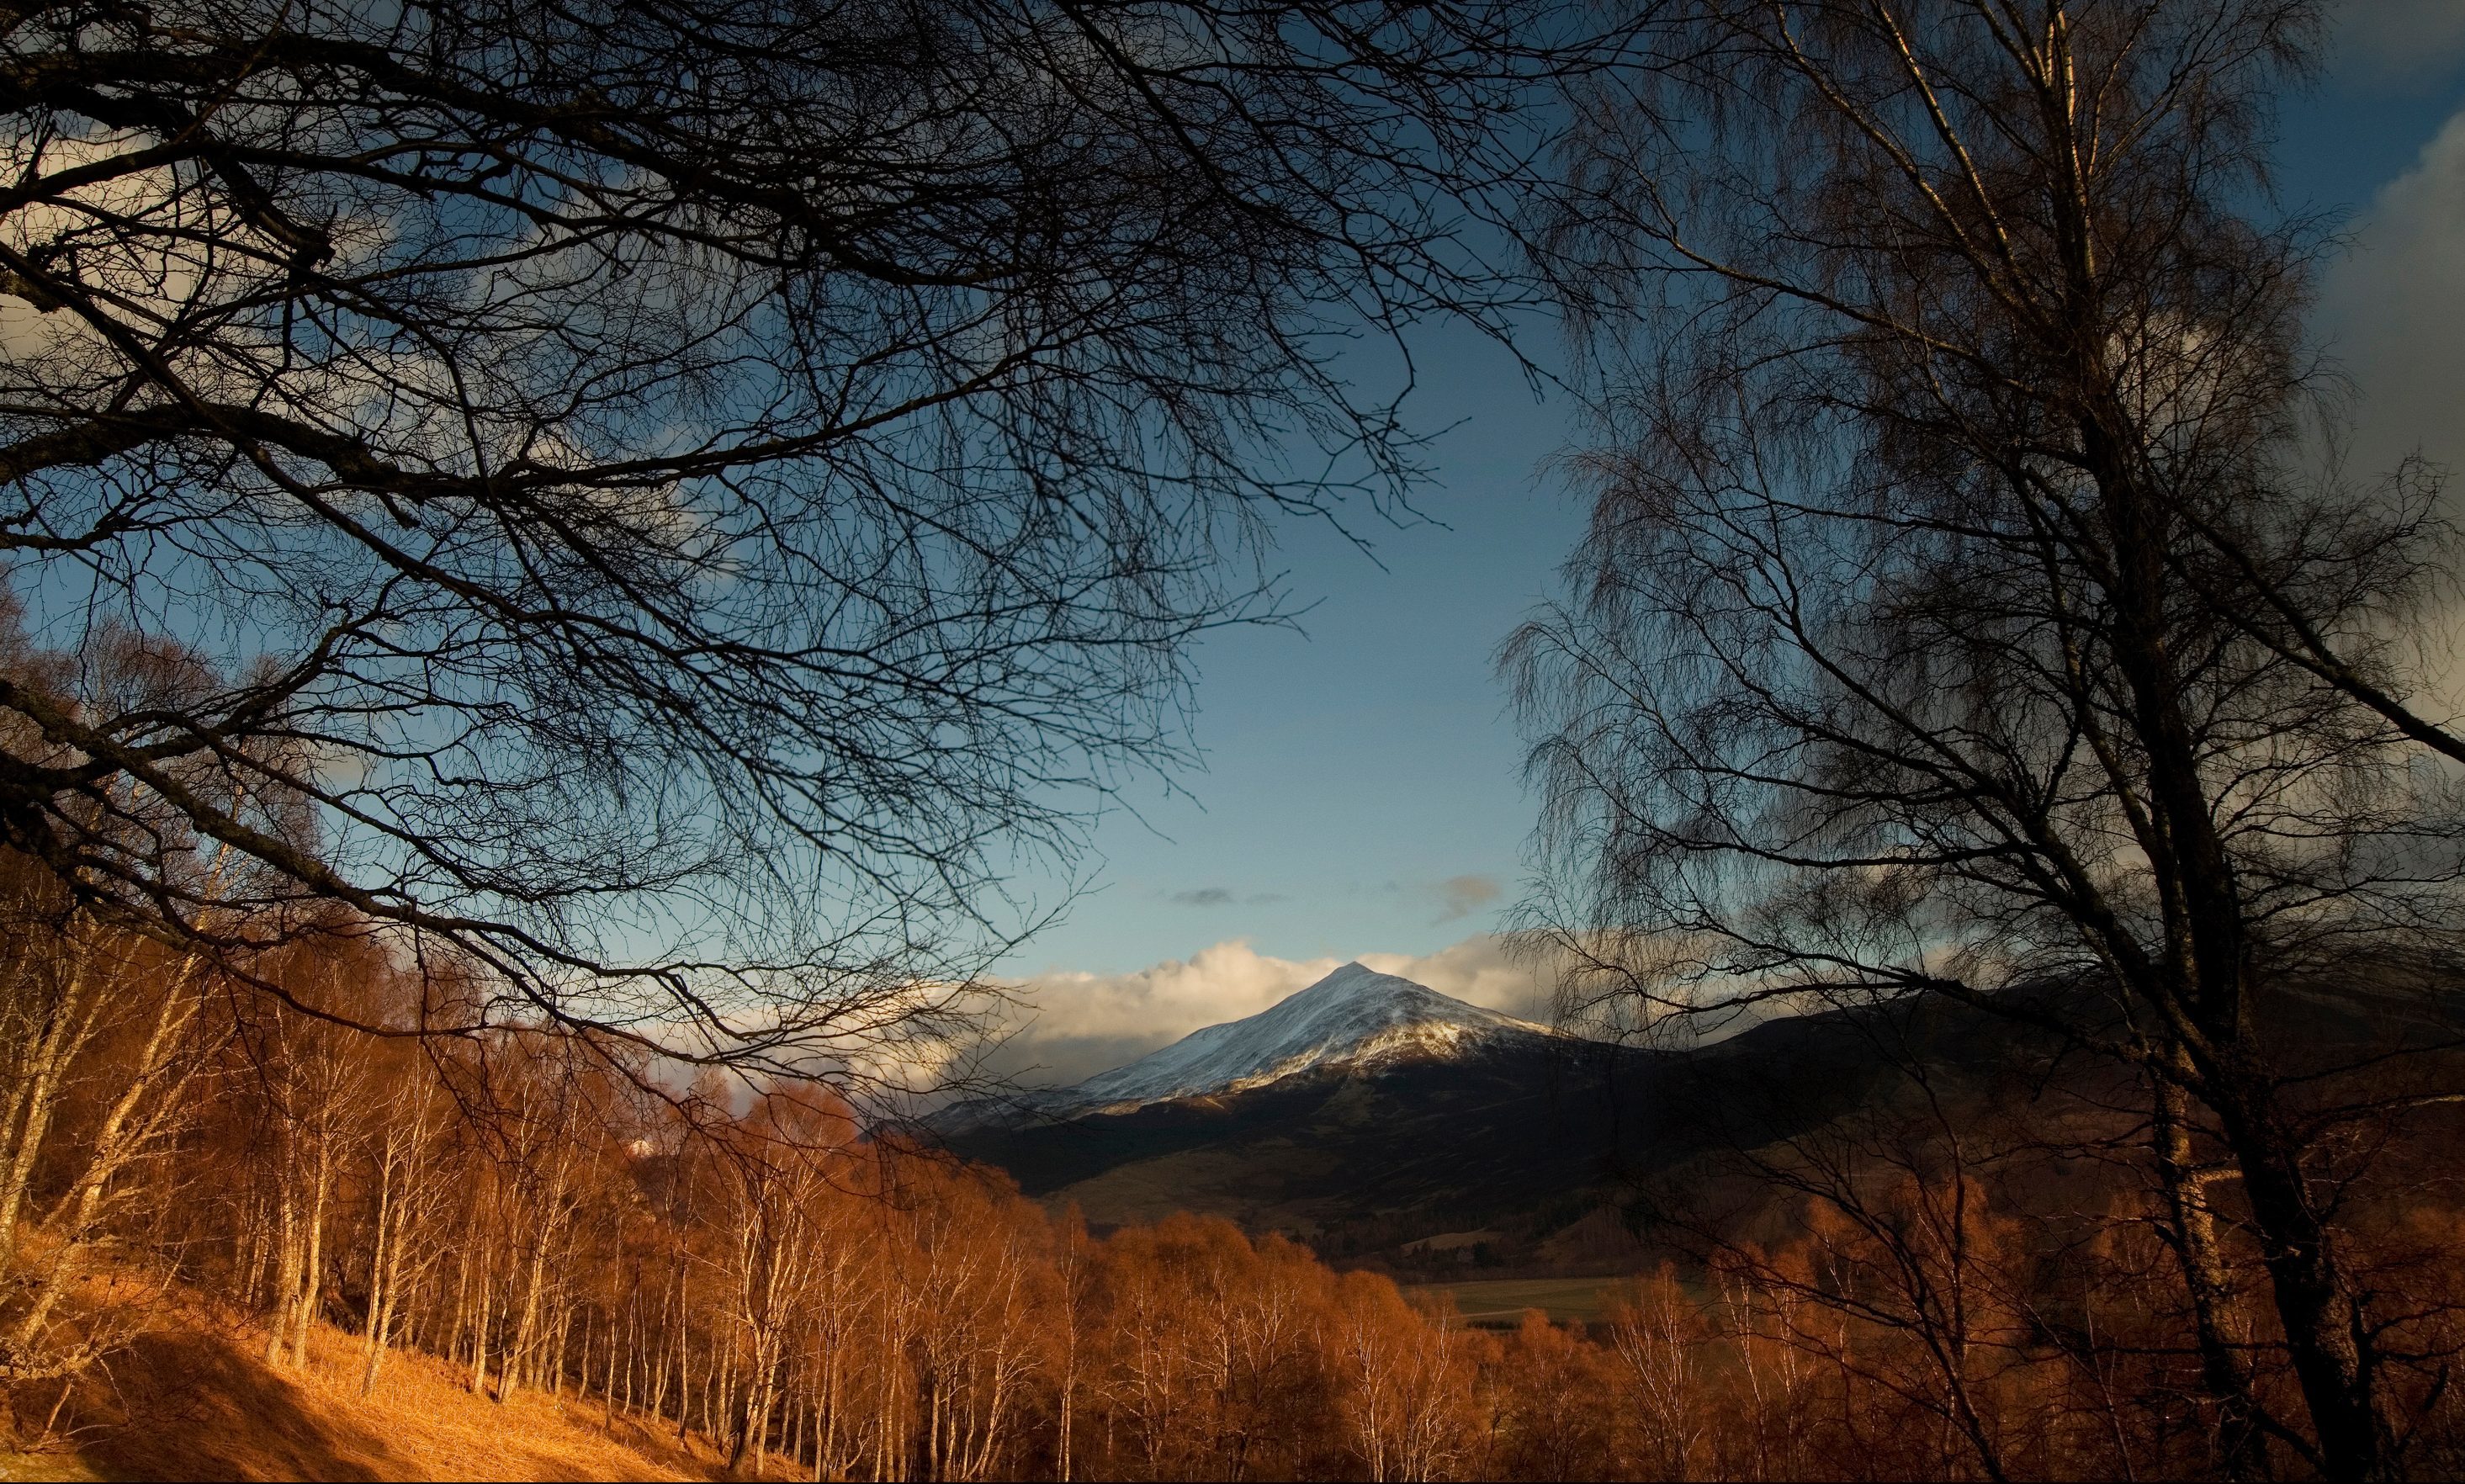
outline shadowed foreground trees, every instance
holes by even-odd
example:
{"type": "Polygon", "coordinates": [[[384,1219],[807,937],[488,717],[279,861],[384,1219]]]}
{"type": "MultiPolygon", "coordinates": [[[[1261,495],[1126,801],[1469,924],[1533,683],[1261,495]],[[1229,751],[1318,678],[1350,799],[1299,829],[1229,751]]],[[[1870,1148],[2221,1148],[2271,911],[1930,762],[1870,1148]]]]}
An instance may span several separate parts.
{"type": "Polygon", "coordinates": [[[1338,344],[1441,311],[1483,315],[1499,284],[1453,228],[1516,164],[1497,144],[1543,56],[1527,45],[1534,8],[1014,3],[270,3],[25,4],[0,12],[0,558],[30,637],[0,665],[0,841],[47,863],[89,911],[233,964],[344,910],[403,953],[442,952],[474,981],[423,1032],[547,1017],[768,1074],[835,1068],[850,1085],[965,1031],[980,1003],[957,985],[1055,905],[1003,898],[1015,853],[1067,849],[1078,811],[1134,766],[1174,758],[1184,640],[1275,609],[1238,557],[1270,512],[1327,515],[1349,489],[1384,503],[1408,486],[1414,442],[1388,404],[1330,368],[1338,344]]]}
{"type": "Polygon", "coordinates": [[[1519,635],[1509,654],[1535,735],[1555,883],[1538,935],[1579,962],[1568,1011],[1635,1026],[1673,1011],[1719,1019],[1769,1008],[1945,998],[2131,1070],[2142,1097],[2140,1158],[2162,1189],[2227,1457],[2255,1475],[2288,1448],[2338,1478],[2385,1474],[2401,1431],[2379,1339],[2412,1300],[2365,1292],[2346,1249],[2352,1185],[2419,1110],[2454,1096],[2465,808],[2416,637],[2452,622],[2455,548],[2419,470],[2357,484],[2334,462],[2326,384],[2303,337],[2310,249],[2301,230],[2257,217],[2273,98],[2308,64],[2321,18],[2308,3],[1723,4],[1655,8],[1639,65],[1580,94],[1568,181],[1544,251],[1599,373],[1592,527],[1569,568],[1578,598],[1519,635]],[[2324,984],[2374,1001],[2372,1031],[2340,1068],[2268,1008],[2324,984]],[[2255,1395],[2247,1343],[2221,1310],[2251,1274],[2262,1276],[2299,1406],[2255,1395]]]}

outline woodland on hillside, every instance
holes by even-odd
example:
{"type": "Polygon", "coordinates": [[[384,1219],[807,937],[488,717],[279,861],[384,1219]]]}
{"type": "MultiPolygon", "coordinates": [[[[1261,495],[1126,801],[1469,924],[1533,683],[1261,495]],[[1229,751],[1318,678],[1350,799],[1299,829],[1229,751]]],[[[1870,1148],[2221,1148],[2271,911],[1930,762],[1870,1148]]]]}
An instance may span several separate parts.
{"type": "MultiPolygon", "coordinates": [[[[110,1357],[142,1332],[221,1314],[278,1376],[307,1364],[312,1332],[342,1331],[357,1388],[371,1393],[405,1351],[437,1359],[477,1396],[544,1392],[621,1440],[657,1437],[729,1476],[838,1479],[2187,1477],[2224,1462],[2160,1198],[2127,1190],[2084,1149],[2010,1157],[1955,1174],[1891,1159],[1942,1144],[1832,1135],[1793,1143],[1799,1186],[1759,1196],[1715,1250],[1681,1252],[1619,1288],[1599,1323],[1474,1330],[1374,1274],[1335,1272],[1300,1244],[1190,1216],[1096,1237],[1019,1197],[999,1175],[876,1137],[810,1087],[658,1096],[579,1032],[512,1030],[451,1043],[372,1036],[337,1021],[412,1027],[457,987],[389,965],[342,925],[257,966],[295,1005],[75,914],[18,866],[5,941],[9,1117],[0,1160],[10,1280],[3,1335],[20,1436],[58,1448],[160,1423],[115,1401],[110,1357]]],[[[2453,1255],[2465,1225],[2439,1178],[2351,1218],[2348,1256],[2373,1289],[2407,1296],[2374,1337],[2407,1469],[2438,1475],[2465,1458],[2465,1406],[2447,1383],[2465,1338],[2465,1288],[2453,1255]]],[[[2248,1276],[2226,1300],[2269,1406],[2290,1406],[2293,1384],[2248,1276]]],[[[2298,1437],[2263,1451],[2285,1473],[2307,1467],[2298,1437]]]]}

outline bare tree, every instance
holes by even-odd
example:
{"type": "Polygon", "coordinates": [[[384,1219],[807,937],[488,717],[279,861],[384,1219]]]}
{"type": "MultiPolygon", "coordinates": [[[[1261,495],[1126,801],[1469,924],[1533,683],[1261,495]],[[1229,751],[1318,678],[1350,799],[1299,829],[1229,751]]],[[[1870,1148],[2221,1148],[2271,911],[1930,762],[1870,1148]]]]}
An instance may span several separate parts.
{"type": "MultiPolygon", "coordinates": [[[[429,1077],[396,1075],[386,1091],[381,1125],[370,1152],[370,1202],[362,1395],[373,1392],[396,1327],[429,1273],[439,1264],[445,1252],[433,1228],[450,1196],[448,1183],[455,1169],[438,1127],[436,1083],[429,1077]]],[[[611,1339],[611,1371],[616,1347],[611,1339]]]]}
{"type": "Polygon", "coordinates": [[[11,921],[0,990],[0,1034],[5,1034],[11,1089],[0,1141],[0,1374],[13,1380],[73,1375],[124,1340],[131,1316],[113,1313],[56,1335],[64,1303],[116,1235],[111,1219],[146,1193],[131,1173],[165,1145],[192,1111],[184,1086],[215,1043],[198,1030],[209,992],[193,958],[166,963],[146,945],[99,933],[81,913],[63,922],[11,921]],[[59,1115],[77,1092],[90,1104],[91,1125],[63,1140],[59,1115]],[[45,1211],[37,1207],[36,1170],[49,1163],[57,1184],[45,1211]],[[128,992],[147,979],[150,992],[128,992]]]}
{"type": "MultiPolygon", "coordinates": [[[[2309,239],[2254,218],[2275,90],[2301,72],[2318,22],[2310,4],[2020,3],[1710,4],[1655,7],[1644,64],[1579,94],[1580,130],[1544,256],[1585,326],[1603,413],[1594,521],[1570,571],[1581,597],[1521,633],[1507,654],[1537,738],[1554,883],[1535,905],[1537,935],[1578,960],[1572,998],[1651,1014],[1945,996],[2120,1059],[2146,1075],[2177,1138],[2149,1153],[2178,1195],[2174,1235],[2194,1297],[2221,1287],[2222,1225],[2248,1223],[2326,1473],[2369,1477],[2390,1467],[2366,1305],[2340,1257],[2339,1203],[2365,1164],[2345,1133],[2448,1092],[2402,1052],[2451,1046],[2459,815],[2454,782],[2409,706],[2408,627],[2438,594],[2448,538],[2416,474],[2358,489],[2320,454],[2327,422],[2302,336],[2309,239]],[[2319,994],[2347,993],[2369,1029],[2343,1063],[2304,1028],[2319,994]]],[[[2223,1338],[2205,1325],[2221,1404],[2265,1420],[2223,1338]]]]}
{"type": "Polygon", "coordinates": [[[9,188],[0,197],[0,539],[33,653],[67,661],[0,676],[0,833],[107,914],[233,961],[344,906],[413,950],[457,956],[486,987],[453,1017],[377,1028],[431,1033],[543,1015],[755,1070],[863,1075],[966,1023],[970,970],[1055,905],[1002,896],[1013,851],[1067,849],[1089,794],[1116,786],[1123,764],[1176,756],[1182,641],[1208,625],[1269,615],[1274,599],[1223,560],[1265,511],[1326,514],[1348,488],[1393,498],[1411,477],[1412,442],[1388,400],[1349,388],[1332,359],[1349,336],[1488,303],[1497,280],[1455,233],[1475,188],[1514,169],[1503,135],[1532,61],[1521,3],[1433,11],[1027,0],[951,4],[241,4],[18,6],[0,22],[9,188]],[[139,695],[90,684],[80,657],[108,637],[189,651],[189,672],[139,695]],[[239,856],[212,921],[193,861],[202,849],[239,856]]]}

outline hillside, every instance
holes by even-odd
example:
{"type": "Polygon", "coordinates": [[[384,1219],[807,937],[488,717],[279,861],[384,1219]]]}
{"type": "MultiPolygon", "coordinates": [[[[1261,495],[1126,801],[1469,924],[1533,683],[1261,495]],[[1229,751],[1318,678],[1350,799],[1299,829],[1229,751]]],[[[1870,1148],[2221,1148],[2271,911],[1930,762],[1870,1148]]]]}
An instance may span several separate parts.
{"type": "Polygon", "coordinates": [[[620,1415],[611,1434],[598,1406],[522,1391],[501,1404],[464,1389],[465,1373],[420,1353],[397,1353],[389,1360],[374,1395],[359,1395],[359,1340],[321,1323],[313,1333],[309,1366],[302,1372],[276,1371],[264,1365],[262,1332],[227,1321],[175,1293],[148,1333],[86,1375],[46,1425],[46,1412],[62,1398],[56,1382],[18,1387],[13,1441],[0,1433],[0,1479],[678,1479],[715,1476],[707,1448],[679,1451],[671,1426],[653,1435],[620,1415]]]}
{"type": "MultiPolygon", "coordinates": [[[[1299,1235],[1328,1258],[1424,1275],[1499,1265],[1528,1274],[1606,1272],[1641,1256],[1609,1212],[1692,1172],[1715,1178],[1737,1156],[1825,1129],[1832,1137],[1880,1138],[1906,1117],[1923,1139],[1941,1117],[1979,1130],[2019,1113],[2086,1138],[2134,1104],[2121,1069],[2000,1017],[1935,1002],[1777,1019],[1708,1047],[1653,1053],[1553,1037],[1498,1036],[1396,1060],[1327,1061],[1266,1083],[1039,1122],[962,1130],[948,1140],[958,1153],[1007,1169],[1028,1195],[1076,1206],[1096,1225],[1148,1221],[1179,1208],[1224,1216],[1253,1230],[1299,1235]],[[1909,1074],[1925,1068],[1923,1096],[1909,1074]]],[[[2365,987],[2345,985],[2277,995],[2269,1011],[2298,1063],[2338,1061],[2394,1023],[2365,987]]],[[[1770,1193],[1751,1185],[1721,1191],[1739,1228],[1782,1229],[1790,1224],[1770,1193]]],[[[2049,1175],[2039,1185],[2047,1199],[2088,1198],[2049,1175]]],[[[2405,1039],[2430,1045],[2437,1026],[2405,1039]]]]}
{"type": "Polygon", "coordinates": [[[1470,1048],[1453,1056],[1320,1067],[1237,1092],[1161,1100],[1124,1111],[1007,1128],[980,1127],[951,1136],[958,1153],[1006,1169],[1030,1195],[1075,1203],[1099,1226],[1153,1220],[1177,1209],[1225,1216],[1252,1230],[1281,1230],[1303,1236],[1325,1254],[1347,1256],[1442,1232],[1527,1221],[1573,1200],[1562,1222],[1587,1208],[1581,1192],[1603,1180],[1616,1147],[1620,1077],[1638,1061],[1533,1038],[1470,1048]]]}
{"type": "MultiPolygon", "coordinates": [[[[1252,1230],[1297,1234],[1326,1256],[1414,1272],[1502,1263],[1529,1270],[1585,1270],[1635,1255],[1595,1213],[1620,1199],[1632,1176],[1742,1141],[1748,1146],[1816,1125],[1867,1096],[1887,1059],[1836,1015],[1770,1022],[1713,1047],[1686,1052],[1648,1052],[1570,1038],[1351,964],[1255,1016],[1196,1031],[1171,1047],[1070,1088],[1029,1096],[1007,1119],[962,1117],[944,1127],[957,1153],[1006,1169],[1030,1196],[1075,1205],[1098,1226],[1151,1221],[1179,1208],[1226,1217],[1252,1230]]],[[[2001,1042],[1938,1048],[1963,1063],[1989,1064],[2010,1047],[2001,1042]]]]}

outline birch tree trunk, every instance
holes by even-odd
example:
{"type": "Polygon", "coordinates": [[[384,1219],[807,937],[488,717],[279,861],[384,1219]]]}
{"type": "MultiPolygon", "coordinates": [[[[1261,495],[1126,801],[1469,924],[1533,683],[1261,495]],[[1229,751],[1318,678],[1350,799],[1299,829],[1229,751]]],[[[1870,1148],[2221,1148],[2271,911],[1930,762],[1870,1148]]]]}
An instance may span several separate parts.
{"type": "Polygon", "coordinates": [[[94,1033],[100,1000],[92,991],[93,972],[87,956],[75,950],[64,934],[55,963],[39,963],[29,951],[11,974],[6,1019],[0,1021],[6,1043],[20,1049],[10,1060],[5,1121],[0,1121],[0,1135],[9,1138],[5,1161],[0,1163],[0,1275],[13,1270],[19,1226],[29,1185],[48,1136],[66,1071],[94,1033]]]}
{"type": "Polygon", "coordinates": [[[23,1370],[39,1350],[52,1313],[72,1283],[83,1274],[81,1259],[97,1233],[107,1192],[117,1179],[178,1113],[176,1094],[192,1063],[183,1045],[200,1002],[190,988],[186,968],[166,985],[152,1023],[126,1081],[91,1138],[83,1167],[46,1222],[55,1243],[48,1272],[30,1306],[8,1336],[12,1364],[23,1370]]]}

